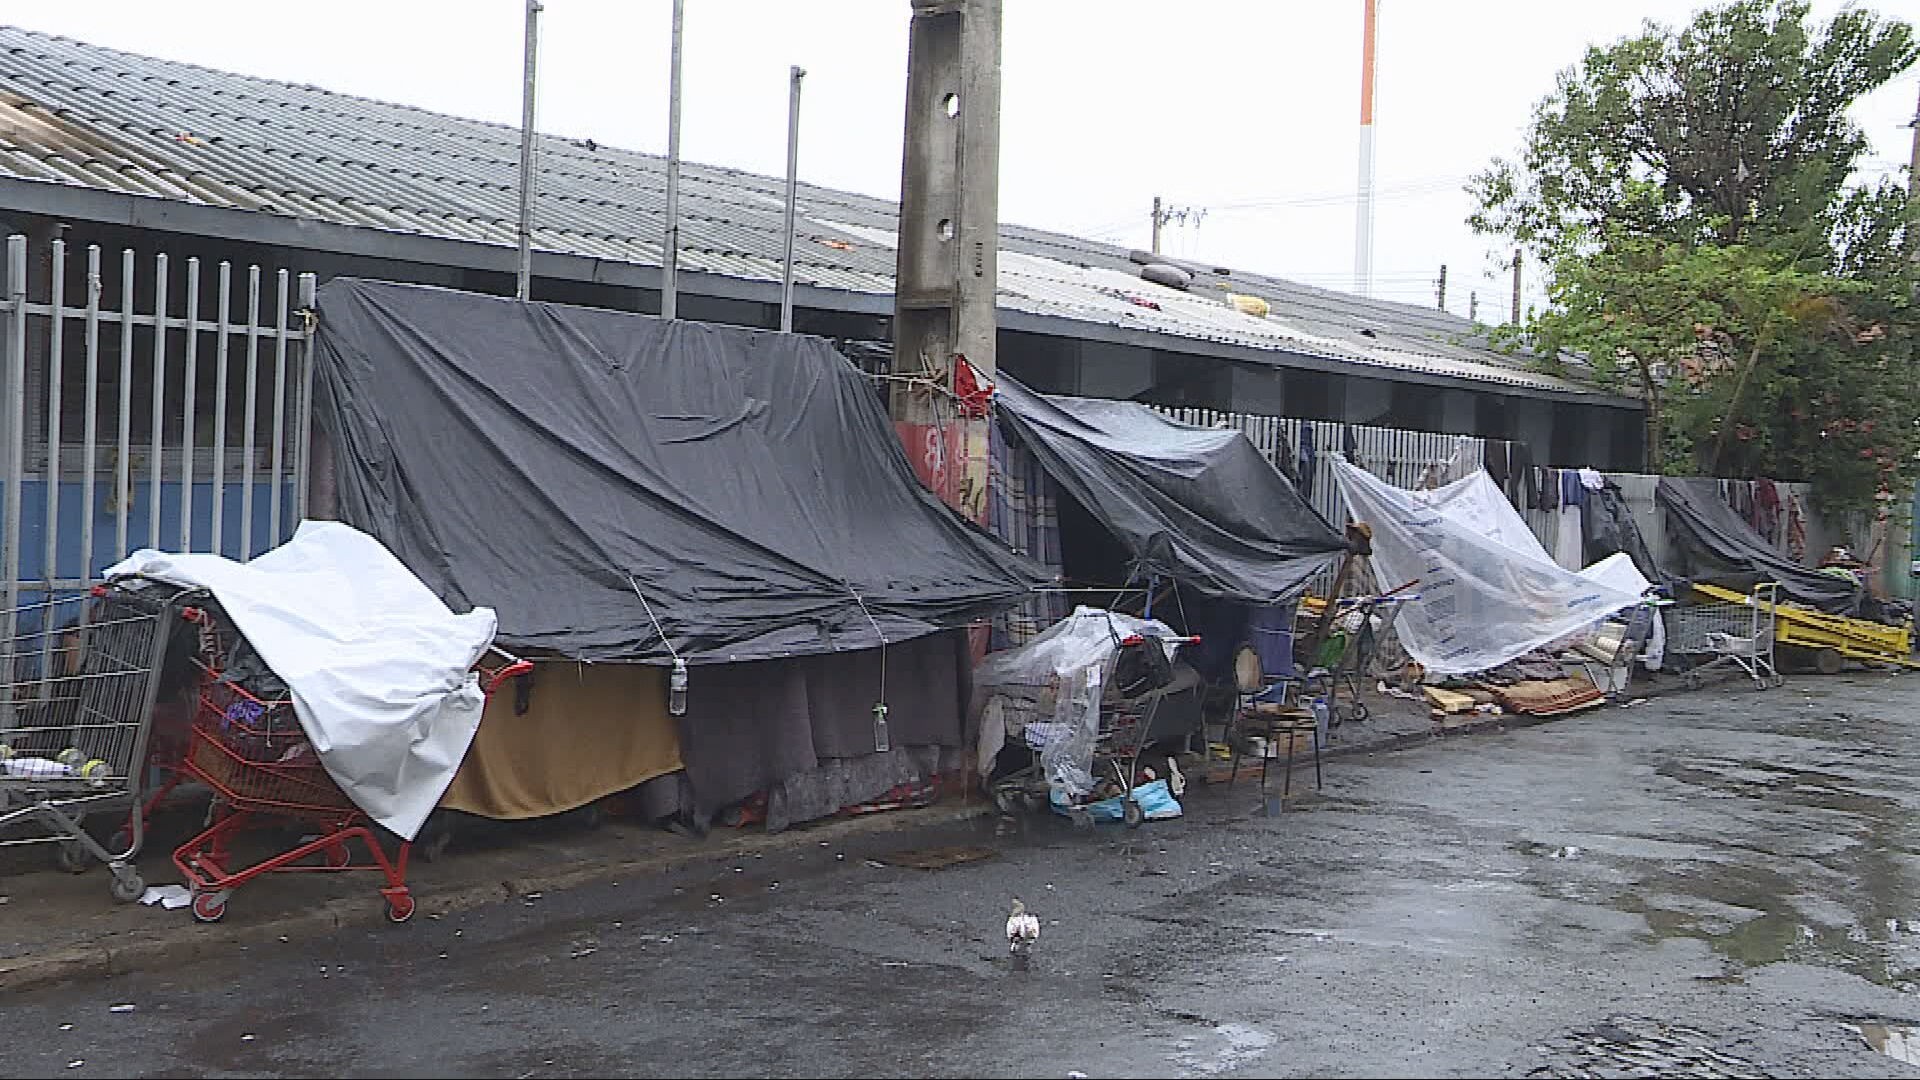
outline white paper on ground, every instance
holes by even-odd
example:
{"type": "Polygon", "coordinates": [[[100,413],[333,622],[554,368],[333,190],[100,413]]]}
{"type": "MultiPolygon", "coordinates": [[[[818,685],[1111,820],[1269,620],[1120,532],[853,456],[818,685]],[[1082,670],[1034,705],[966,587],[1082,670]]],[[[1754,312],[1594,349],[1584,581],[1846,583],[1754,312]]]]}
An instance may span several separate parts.
{"type": "Polygon", "coordinates": [[[1394,627],[1410,656],[1436,675],[1485,671],[1587,627],[1640,601],[1640,596],[1556,565],[1528,530],[1524,541],[1512,526],[1520,517],[1502,497],[1496,506],[1486,491],[1498,492],[1483,472],[1429,493],[1401,490],[1336,457],[1333,468],[1354,520],[1370,525],[1375,575],[1385,588],[1417,581],[1418,600],[1406,604],[1394,627]]]}
{"type": "Polygon", "coordinates": [[[150,906],[157,903],[167,910],[173,910],[185,906],[191,902],[191,891],[184,886],[177,884],[159,886],[148,886],[139,900],[142,904],[150,906]]]}
{"type": "Polygon", "coordinates": [[[376,539],[338,522],[303,522],[291,541],[244,564],[209,554],[168,554],[144,548],[106,572],[108,577],[132,573],[210,589],[240,632],[289,688],[299,720],[326,771],[361,810],[400,837],[411,840],[452,779],[471,742],[484,706],[484,696],[471,669],[492,642],[496,626],[494,611],[484,607],[456,616],[376,539]]]}

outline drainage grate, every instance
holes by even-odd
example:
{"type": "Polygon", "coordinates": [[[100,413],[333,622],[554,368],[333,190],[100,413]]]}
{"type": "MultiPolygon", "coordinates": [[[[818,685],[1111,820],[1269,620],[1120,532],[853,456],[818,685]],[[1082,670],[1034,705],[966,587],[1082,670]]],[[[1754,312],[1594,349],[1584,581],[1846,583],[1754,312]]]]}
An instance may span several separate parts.
{"type": "Polygon", "coordinates": [[[1755,1063],[1713,1048],[1714,1039],[1703,1031],[1638,1017],[1614,1017],[1589,1029],[1581,1030],[1535,1047],[1538,1057],[1527,1076],[1546,1078],[1594,1078],[1598,1080],[1624,1080],[1628,1078],[1677,1077],[1704,1080],[1766,1080],[1770,1075],[1755,1063]]]}

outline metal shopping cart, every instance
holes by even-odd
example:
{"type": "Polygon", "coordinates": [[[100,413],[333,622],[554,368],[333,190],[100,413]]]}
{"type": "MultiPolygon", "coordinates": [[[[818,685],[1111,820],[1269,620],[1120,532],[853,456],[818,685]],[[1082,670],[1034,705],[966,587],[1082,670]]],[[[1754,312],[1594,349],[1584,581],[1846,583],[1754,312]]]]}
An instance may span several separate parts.
{"type": "Polygon", "coordinates": [[[111,895],[125,902],[141,897],[145,884],[131,863],[144,842],[144,816],[140,811],[155,704],[168,673],[169,647],[197,615],[198,591],[141,578],[123,578],[93,588],[89,594],[49,597],[0,614],[7,636],[0,639],[0,845],[51,843],[60,868],[80,872],[96,861],[111,868],[111,895]],[[88,818],[109,813],[130,814],[129,826],[104,847],[85,827],[88,818]]]}
{"type": "MultiPolygon", "coordinates": [[[[380,890],[390,921],[405,922],[416,907],[405,880],[411,844],[402,840],[392,856],[369,818],[328,775],[304,733],[289,696],[259,696],[237,683],[230,668],[224,677],[210,680],[204,688],[184,768],[215,791],[212,825],[174,850],[173,861],[191,890],[194,917],[209,922],[223,917],[231,890],[267,872],[380,872],[385,883],[380,890]],[[308,831],[294,847],[236,869],[232,841],[243,832],[290,825],[308,831]]],[[[494,648],[478,667],[483,690],[490,695],[508,680],[530,671],[533,665],[494,648]]]]}
{"type": "MultiPolygon", "coordinates": [[[[1074,785],[1097,789],[1087,802],[1104,801],[1096,795],[1110,780],[1121,803],[1121,818],[1130,828],[1144,822],[1145,810],[1131,795],[1143,780],[1142,759],[1153,746],[1187,732],[1170,731],[1161,721],[1168,694],[1179,690],[1168,648],[1198,644],[1199,637],[1168,637],[1121,631],[1108,619],[1102,631],[1112,635],[1112,649],[1095,668],[1028,682],[1008,680],[997,683],[985,707],[994,722],[1017,734],[1038,756],[1032,764],[996,778],[990,785],[996,804],[1003,813],[1048,805],[1053,782],[1071,773],[1074,785]]],[[[1077,825],[1093,821],[1081,803],[1059,807],[1077,825]]],[[[1106,612],[1089,612],[1072,618],[1106,619],[1106,612]]]]}
{"type": "Polygon", "coordinates": [[[1775,667],[1775,628],[1779,584],[1767,581],[1756,586],[1752,594],[1735,600],[1699,599],[1700,593],[1693,593],[1694,601],[1665,608],[1667,653],[1682,655],[1697,663],[1684,674],[1688,686],[1698,687],[1707,672],[1726,665],[1739,668],[1760,688],[1780,685],[1784,681],[1775,667]]]}

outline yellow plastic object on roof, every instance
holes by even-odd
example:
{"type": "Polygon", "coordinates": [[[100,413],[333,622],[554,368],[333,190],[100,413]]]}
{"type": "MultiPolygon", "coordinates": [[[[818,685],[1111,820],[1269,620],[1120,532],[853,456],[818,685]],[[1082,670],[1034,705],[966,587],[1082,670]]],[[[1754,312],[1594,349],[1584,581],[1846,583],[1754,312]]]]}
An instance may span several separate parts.
{"type": "Polygon", "coordinates": [[[1268,301],[1259,297],[1242,294],[1228,293],[1226,299],[1229,305],[1244,314],[1259,318],[1264,318],[1270,313],[1271,307],[1268,301]]]}

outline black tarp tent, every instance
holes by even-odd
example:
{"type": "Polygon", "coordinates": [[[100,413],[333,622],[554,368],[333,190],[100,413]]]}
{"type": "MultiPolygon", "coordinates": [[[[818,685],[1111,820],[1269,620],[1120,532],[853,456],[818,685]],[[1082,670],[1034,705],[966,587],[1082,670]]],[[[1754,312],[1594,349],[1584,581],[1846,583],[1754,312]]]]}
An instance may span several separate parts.
{"type": "Polygon", "coordinates": [[[1670,579],[1702,582],[1747,591],[1758,581],[1775,581],[1786,598],[1827,613],[1853,615],[1859,611],[1863,593],[1856,582],[1801,566],[1778,553],[1720,497],[1718,481],[1710,478],[1669,478],[1659,479],[1655,497],[1665,511],[1669,555],[1662,569],[1670,579]]]}
{"type": "Polygon", "coordinates": [[[1347,548],[1343,539],[1241,432],[1186,425],[1137,403],[1040,395],[1001,374],[997,379],[997,419],[1037,457],[1047,473],[1126,548],[1136,580],[1157,576],[1214,599],[1255,604],[1281,603],[1298,597],[1314,575],[1333,564],[1347,548]]]}
{"type": "Polygon", "coordinates": [[[1047,576],[945,506],[917,482],[879,399],[862,375],[821,339],[341,277],[321,288],[314,372],[319,421],[334,443],[339,516],[378,537],[450,604],[495,607],[503,645],[579,659],[740,661],[861,649],[960,626],[1019,600],[1047,576]]]}

